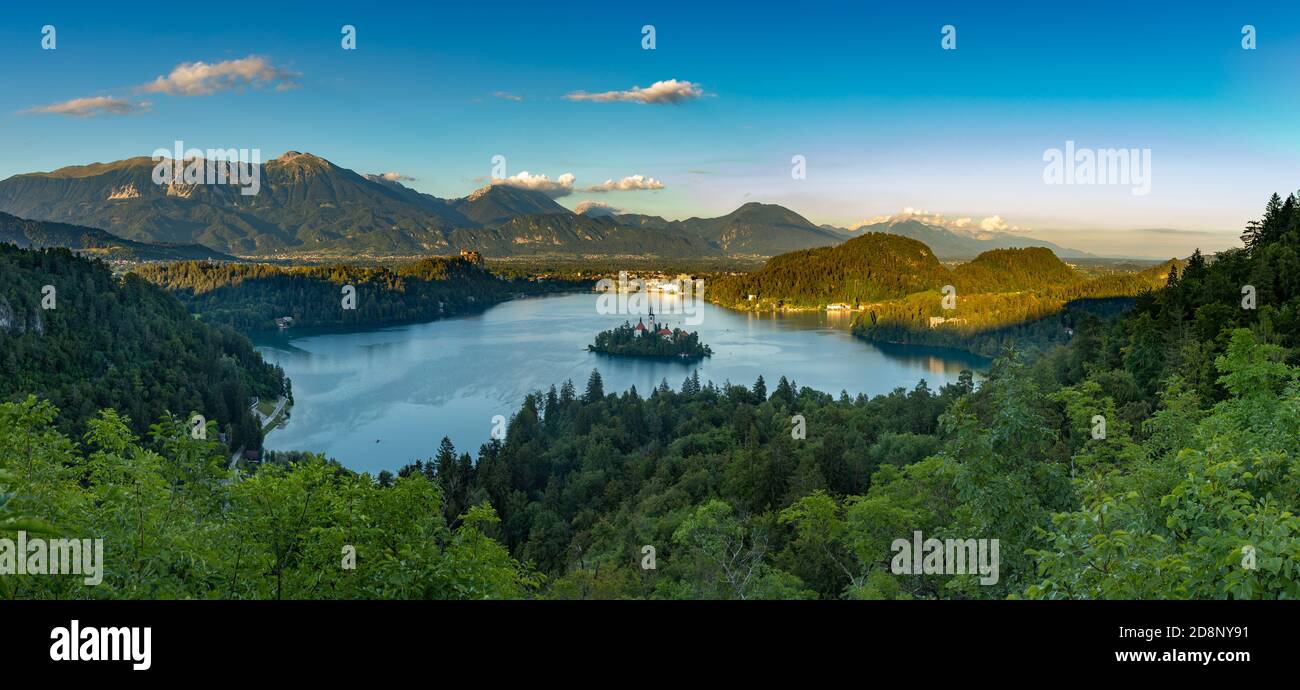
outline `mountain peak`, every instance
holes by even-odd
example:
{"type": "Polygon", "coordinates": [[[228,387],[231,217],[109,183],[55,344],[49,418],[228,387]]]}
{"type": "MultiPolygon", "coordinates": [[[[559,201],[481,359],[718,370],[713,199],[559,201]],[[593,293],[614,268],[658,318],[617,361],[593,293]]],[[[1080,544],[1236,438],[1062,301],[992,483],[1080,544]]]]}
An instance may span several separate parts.
{"type": "Polygon", "coordinates": [[[498,185],[488,184],[471,192],[466,198],[469,201],[476,201],[486,196],[494,190],[498,185]]]}
{"type": "Polygon", "coordinates": [[[571,211],[555,202],[551,197],[540,191],[522,188],[507,184],[493,183],[476,190],[466,197],[452,202],[452,206],[467,217],[477,222],[487,224],[501,223],[518,216],[540,214],[554,214],[571,215],[571,211]]]}
{"type": "Polygon", "coordinates": [[[332,167],[332,164],[328,161],[313,154],[289,150],[280,156],[267,162],[272,163],[291,164],[302,166],[332,167]]]}

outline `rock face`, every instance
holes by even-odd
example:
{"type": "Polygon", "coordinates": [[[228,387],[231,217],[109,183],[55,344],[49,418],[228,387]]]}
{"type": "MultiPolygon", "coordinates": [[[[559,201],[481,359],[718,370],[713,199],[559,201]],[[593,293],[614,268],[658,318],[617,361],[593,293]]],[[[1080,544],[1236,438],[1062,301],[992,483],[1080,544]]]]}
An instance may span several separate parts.
{"type": "Polygon", "coordinates": [[[140,194],[134,182],[119,187],[115,187],[107,198],[109,200],[140,198],[140,194]]]}
{"type": "Polygon", "coordinates": [[[21,333],[20,327],[16,322],[15,314],[12,308],[4,297],[0,296],[0,331],[11,332],[17,331],[21,333]]]}
{"type": "Polygon", "coordinates": [[[30,318],[26,318],[22,312],[14,308],[6,298],[0,295],[0,332],[8,333],[14,335],[21,335],[30,330],[39,335],[44,335],[45,328],[39,307],[34,308],[30,318]]]}

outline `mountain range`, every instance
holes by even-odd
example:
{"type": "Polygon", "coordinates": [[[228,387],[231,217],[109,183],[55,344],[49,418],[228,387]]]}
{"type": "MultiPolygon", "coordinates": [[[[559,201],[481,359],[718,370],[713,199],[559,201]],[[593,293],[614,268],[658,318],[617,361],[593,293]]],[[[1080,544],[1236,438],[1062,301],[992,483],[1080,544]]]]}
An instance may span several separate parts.
{"type": "Polygon", "coordinates": [[[926,222],[912,217],[899,217],[884,221],[862,225],[844,232],[854,235],[873,232],[883,232],[905,236],[923,242],[941,259],[955,259],[972,258],[988,250],[1039,247],[1050,249],[1060,258],[1093,258],[1092,254],[1061,246],[1054,243],[1005,232],[983,231],[976,233],[962,233],[940,225],[926,222]]]}
{"type": "Polygon", "coordinates": [[[112,260],[119,259],[134,261],[171,261],[194,260],[231,261],[236,257],[217,252],[199,244],[152,244],[123,239],[100,229],[62,223],[28,220],[0,212],[0,243],[10,243],[22,248],[64,247],[85,255],[112,260]]]}
{"type": "Polygon", "coordinates": [[[912,220],[865,227],[858,232],[814,224],[789,208],[751,202],[722,217],[670,220],[653,215],[570,211],[545,193],[501,183],[489,184],[462,198],[444,199],[416,191],[387,176],[359,174],[312,154],[290,151],[259,166],[260,193],[245,196],[235,184],[155,184],[153,178],[154,161],[146,156],[16,175],[0,182],[0,211],[22,218],[98,228],[126,242],[172,245],[201,245],[221,253],[245,257],[334,257],[450,254],[469,249],[494,257],[549,255],[632,255],[663,258],[714,256],[767,256],[837,244],[862,232],[883,231],[923,241],[941,258],[965,258],[989,249],[1017,246],[1045,246],[1063,256],[1084,256],[1082,252],[1003,233],[984,239],[963,236],[942,227],[912,220]]]}
{"type": "Polygon", "coordinates": [[[624,214],[611,216],[621,224],[665,230],[675,230],[702,237],[726,254],[770,256],[813,247],[834,245],[846,239],[843,233],[817,226],[793,211],[778,205],[749,202],[729,214],[716,218],[702,218],[694,217],[680,221],[668,221],[661,217],[636,214],[624,214]]]}

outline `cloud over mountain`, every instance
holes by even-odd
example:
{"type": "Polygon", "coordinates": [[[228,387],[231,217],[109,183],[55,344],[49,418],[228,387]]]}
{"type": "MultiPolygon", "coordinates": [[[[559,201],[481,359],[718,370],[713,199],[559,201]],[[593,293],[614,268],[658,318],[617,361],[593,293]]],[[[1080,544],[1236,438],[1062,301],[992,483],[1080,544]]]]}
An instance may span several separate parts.
{"type": "Polygon", "coordinates": [[[982,230],[993,232],[999,232],[1016,229],[1009,226],[998,214],[984,219],[979,223],[982,230]]]}
{"type": "Polygon", "coordinates": [[[1022,228],[1008,224],[1001,216],[996,214],[976,221],[969,217],[948,219],[943,213],[933,213],[908,207],[896,214],[877,216],[853,225],[851,229],[855,230],[866,226],[911,220],[915,220],[929,225],[939,227],[970,237],[978,238],[989,233],[1030,232],[1030,228],[1022,228]]]}
{"type": "Polygon", "coordinates": [[[642,175],[630,175],[617,180],[610,178],[601,183],[580,189],[575,187],[576,176],[571,173],[564,173],[553,180],[544,174],[533,175],[526,170],[515,175],[504,178],[494,178],[489,182],[493,185],[505,185],[544,193],[554,199],[570,195],[577,191],[600,193],[624,191],[655,190],[665,189],[665,185],[659,180],[642,175]]]}
{"type": "Polygon", "coordinates": [[[631,175],[616,181],[610,178],[600,184],[588,187],[585,191],[597,193],[615,191],[657,190],[664,189],[664,184],[659,180],[641,175],[631,175]]]}
{"type": "Polygon", "coordinates": [[[581,202],[575,207],[574,212],[580,215],[585,215],[593,217],[600,217],[613,216],[622,213],[622,210],[611,205],[603,202],[591,200],[586,200],[581,202]]]}
{"type": "Polygon", "coordinates": [[[522,171],[511,177],[491,179],[491,185],[505,185],[543,193],[552,198],[559,198],[573,194],[575,177],[572,173],[564,173],[554,180],[543,174],[533,175],[526,171],[522,171]]]}

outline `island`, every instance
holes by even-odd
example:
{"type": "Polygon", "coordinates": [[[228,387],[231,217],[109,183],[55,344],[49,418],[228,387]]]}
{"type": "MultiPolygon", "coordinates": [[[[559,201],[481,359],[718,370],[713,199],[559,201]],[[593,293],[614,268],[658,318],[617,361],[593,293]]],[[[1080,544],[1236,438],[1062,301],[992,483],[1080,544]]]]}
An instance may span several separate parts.
{"type": "Polygon", "coordinates": [[[688,332],[679,328],[669,329],[666,324],[656,323],[653,312],[650,312],[648,325],[640,318],[634,327],[629,321],[618,327],[597,334],[594,343],[588,346],[588,351],[612,355],[652,358],[677,358],[685,360],[698,360],[713,355],[708,345],[700,343],[697,332],[688,332]]]}

